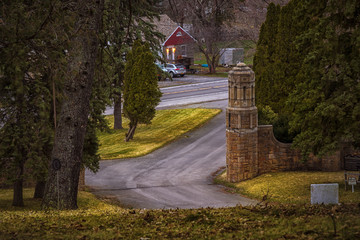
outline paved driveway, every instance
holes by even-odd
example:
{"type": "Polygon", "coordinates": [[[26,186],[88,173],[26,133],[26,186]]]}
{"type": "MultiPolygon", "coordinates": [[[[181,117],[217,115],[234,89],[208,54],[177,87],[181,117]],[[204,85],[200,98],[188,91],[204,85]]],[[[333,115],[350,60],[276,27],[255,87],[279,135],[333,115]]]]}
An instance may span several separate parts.
{"type": "MultiPolygon", "coordinates": [[[[86,184],[96,189],[94,194],[116,196],[123,205],[128,207],[153,209],[164,208],[189,208],[212,207],[220,207],[255,204],[257,202],[242,197],[236,194],[231,194],[224,191],[223,187],[213,184],[212,179],[212,174],[225,165],[226,142],[225,139],[225,110],[203,127],[186,135],[177,141],[164,147],[146,156],[134,159],[103,161],[100,164],[100,171],[96,174],[86,171],[86,184]]],[[[203,103],[194,107],[201,107],[226,106],[227,101],[218,101],[220,102],[203,103]]]]}

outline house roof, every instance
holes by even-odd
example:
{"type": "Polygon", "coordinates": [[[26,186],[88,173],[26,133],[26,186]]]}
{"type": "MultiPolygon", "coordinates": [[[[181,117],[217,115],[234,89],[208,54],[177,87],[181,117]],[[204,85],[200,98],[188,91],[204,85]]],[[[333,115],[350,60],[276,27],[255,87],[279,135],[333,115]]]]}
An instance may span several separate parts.
{"type": "Polygon", "coordinates": [[[180,26],[178,26],[172,34],[167,38],[163,44],[163,46],[180,45],[189,43],[197,41],[191,36],[191,35],[180,26]]]}
{"type": "Polygon", "coordinates": [[[167,37],[168,36],[173,32],[176,27],[177,29],[178,24],[170,19],[167,14],[162,14],[161,16],[160,14],[160,19],[154,18],[153,21],[154,25],[156,25],[157,30],[165,36],[167,37]]]}

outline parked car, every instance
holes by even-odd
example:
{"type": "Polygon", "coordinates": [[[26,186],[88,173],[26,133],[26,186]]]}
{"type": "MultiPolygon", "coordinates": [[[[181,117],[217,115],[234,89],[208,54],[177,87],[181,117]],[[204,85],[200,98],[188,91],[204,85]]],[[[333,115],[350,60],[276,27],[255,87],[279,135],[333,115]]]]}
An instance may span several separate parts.
{"type": "Polygon", "coordinates": [[[171,80],[170,76],[167,70],[164,65],[156,63],[157,69],[157,73],[158,79],[159,81],[164,80],[166,80],[166,78],[170,78],[171,81],[172,79],[171,80]]]}
{"type": "Polygon", "coordinates": [[[186,71],[186,70],[185,66],[184,66],[180,64],[166,64],[166,68],[170,76],[173,77],[179,76],[183,77],[185,75],[186,71]]]}

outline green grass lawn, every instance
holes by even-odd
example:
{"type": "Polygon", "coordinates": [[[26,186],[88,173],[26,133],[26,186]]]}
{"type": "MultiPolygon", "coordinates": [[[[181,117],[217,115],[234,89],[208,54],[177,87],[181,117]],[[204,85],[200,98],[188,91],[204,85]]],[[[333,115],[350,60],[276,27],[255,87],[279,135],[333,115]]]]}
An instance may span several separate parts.
{"type": "Polygon", "coordinates": [[[228,78],[228,72],[233,68],[227,67],[218,66],[216,69],[216,73],[214,74],[210,74],[209,72],[209,68],[205,67],[197,66],[192,66],[193,69],[197,70],[197,71],[196,75],[200,76],[213,77],[219,77],[228,78]]]}
{"type": "MultiPolygon", "coordinates": [[[[123,125],[126,129],[118,130],[111,130],[108,132],[98,133],[99,140],[101,145],[99,149],[99,153],[102,159],[112,159],[137,157],[145,155],[153,151],[178,138],[187,132],[192,130],[202,125],[221,111],[220,109],[175,109],[171,110],[158,110],[155,117],[152,121],[152,124],[148,125],[140,124],[137,128],[134,137],[134,139],[129,142],[124,141],[126,132],[127,132],[128,121],[125,117],[124,120],[123,125]]],[[[111,128],[113,128],[113,116],[108,116],[107,119],[109,122],[111,128]]]]}
{"type": "MultiPolygon", "coordinates": [[[[88,192],[79,192],[78,199],[79,210],[59,211],[54,210],[44,211],[40,209],[41,200],[32,199],[34,189],[24,189],[24,197],[25,207],[12,207],[12,191],[0,189],[0,239],[360,239],[360,189],[356,185],[356,193],[343,192],[343,173],[305,172],[286,172],[265,174],[254,179],[230,185],[242,194],[259,199],[267,193],[275,204],[247,207],[192,209],[184,210],[180,209],[164,210],[125,209],[115,204],[117,200],[109,199],[98,199],[88,192]],[[329,182],[340,182],[340,201],[345,204],[333,206],[313,205],[309,204],[310,183],[326,183],[329,182]]],[[[126,130],[112,131],[106,134],[101,134],[103,147],[108,146],[107,150],[103,152],[117,157],[122,156],[119,152],[124,151],[127,157],[146,154],[141,149],[153,150],[180,136],[186,132],[199,126],[221,111],[219,110],[191,109],[159,111],[151,126],[144,125],[140,126],[133,142],[129,145],[123,141],[126,130]]],[[[224,182],[224,173],[218,177],[217,182],[224,182]]]]}
{"type": "Polygon", "coordinates": [[[287,203],[306,204],[310,203],[310,184],[331,183],[339,183],[339,202],[344,203],[355,203],[360,204],[360,185],[355,186],[355,190],[353,194],[349,188],[345,192],[344,185],[344,172],[287,172],[269,173],[261,175],[253,179],[237,183],[230,183],[226,182],[226,174],[225,172],[217,177],[216,181],[232,188],[237,192],[241,194],[252,198],[261,200],[266,194],[270,202],[287,203]]]}
{"type": "Polygon", "coordinates": [[[124,209],[118,206],[97,199],[88,192],[79,192],[79,209],[66,211],[39,211],[40,201],[30,199],[33,193],[33,189],[26,189],[24,194],[26,208],[20,208],[10,207],[11,201],[11,190],[0,190],[0,239],[328,239],[360,239],[360,205],[323,206],[297,205],[287,205],[259,206],[251,208],[238,207],[213,209],[212,208],[183,210],[179,209],[169,210],[140,210],[124,209]],[[336,236],[335,233],[334,222],[336,227],[336,236]]]}
{"type": "MultiPolygon", "coordinates": [[[[13,191],[8,189],[0,189],[0,214],[5,211],[9,213],[17,213],[21,214],[22,213],[26,215],[29,213],[37,213],[35,212],[41,213],[41,199],[36,199],[32,198],[34,193],[34,188],[24,188],[23,192],[24,202],[25,207],[15,207],[11,205],[12,203],[13,191]]],[[[63,211],[64,214],[73,214],[80,211],[84,213],[87,211],[93,212],[96,209],[100,211],[112,211],[115,209],[120,209],[119,207],[109,203],[111,199],[106,199],[102,201],[98,199],[92,194],[88,192],[83,191],[79,191],[78,196],[78,206],[80,210],[72,211],[63,211]]],[[[0,219],[0,226],[1,224],[1,217],[0,219]]]]}

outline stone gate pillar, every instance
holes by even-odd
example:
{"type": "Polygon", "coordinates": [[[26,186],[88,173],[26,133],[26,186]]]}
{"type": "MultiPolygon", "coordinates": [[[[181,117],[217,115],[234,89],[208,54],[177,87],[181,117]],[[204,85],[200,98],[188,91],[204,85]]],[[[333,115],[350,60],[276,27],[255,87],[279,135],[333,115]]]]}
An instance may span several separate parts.
{"type": "Polygon", "coordinates": [[[226,128],[227,150],[226,154],[227,174],[227,180],[231,182],[238,182],[243,180],[252,178],[258,175],[258,158],[257,154],[258,142],[258,134],[257,130],[258,122],[258,113],[255,104],[255,75],[253,71],[243,63],[240,63],[229,72],[228,82],[229,88],[228,106],[226,110],[226,128]]]}

